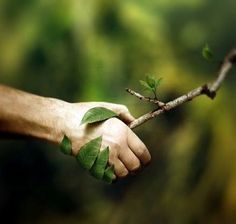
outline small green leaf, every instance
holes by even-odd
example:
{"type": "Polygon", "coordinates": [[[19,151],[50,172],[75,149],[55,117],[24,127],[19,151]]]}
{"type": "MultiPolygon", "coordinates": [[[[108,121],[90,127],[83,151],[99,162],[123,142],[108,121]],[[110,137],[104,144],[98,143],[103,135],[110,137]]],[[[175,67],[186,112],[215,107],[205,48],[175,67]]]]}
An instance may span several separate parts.
{"type": "Polygon", "coordinates": [[[114,112],[106,108],[102,107],[96,107],[87,111],[83,117],[81,123],[82,124],[88,123],[89,124],[101,121],[103,121],[112,117],[114,117],[118,115],[114,112]]]}
{"type": "Polygon", "coordinates": [[[153,89],[155,89],[156,83],[156,78],[151,75],[147,75],[146,78],[146,83],[153,89]]]}
{"type": "Polygon", "coordinates": [[[213,54],[211,50],[208,45],[207,43],[202,49],[202,55],[205,59],[210,61],[211,59],[212,61],[213,55],[213,54]]]}
{"type": "Polygon", "coordinates": [[[144,87],[144,90],[148,90],[150,92],[154,94],[154,97],[156,100],[157,96],[157,88],[160,84],[162,80],[162,78],[160,78],[158,79],[151,75],[146,75],[146,81],[140,80],[140,84],[144,87]]]}
{"type": "Polygon", "coordinates": [[[144,91],[145,90],[152,92],[155,90],[147,84],[149,83],[145,82],[147,81],[140,80],[140,84],[144,87],[144,91]]]}
{"type": "Polygon", "coordinates": [[[104,150],[100,151],[97,158],[90,171],[90,172],[94,177],[98,179],[102,179],[105,171],[106,166],[108,162],[109,156],[109,147],[106,147],[104,150]]]}
{"type": "Polygon", "coordinates": [[[65,135],[64,135],[63,139],[60,145],[61,152],[67,155],[71,155],[72,149],[72,144],[69,138],[65,135]]]}
{"type": "Polygon", "coordinates": [[[114,173],[114,166],[110,166],[108,167],[107,167],[104,173],[103,180],[108,183],[111,184],[114,179],[115,181],[116,177],[114,173]]]}
{"type": "Polygon", "coordinates": [[[160,79],[155,80],[155,89],[157,89],[157,88],[161,83],[163,80],[163,78],[158,78],[160,79]]]}
{"type": "Polygon", "coordinates": [[[84,145],[80,148],[79,152],[76,157],[77,161],[81,164],[82,167],[88,170],[90,170],[94,163],[99,153],[101,145],[102,140],[102,136],[99,137],[94,139],[90,141],[84,145]]]}

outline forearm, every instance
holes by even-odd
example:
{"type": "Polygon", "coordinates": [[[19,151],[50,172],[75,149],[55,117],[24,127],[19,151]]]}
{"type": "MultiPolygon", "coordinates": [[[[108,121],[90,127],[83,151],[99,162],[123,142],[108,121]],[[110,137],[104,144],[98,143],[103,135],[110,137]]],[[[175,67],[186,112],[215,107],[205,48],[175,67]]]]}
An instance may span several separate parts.
{"type": "Polygon", "coordinates": [[[0,137],[2,132],[3,133],[17,134],[46,140],[52,142],[58,143],[59,139],[61,139],[63,135],[60,126],[60,115],[64,114],[63,109],[66,103],[66,102],[56,99],[43,97],[31,94],[11,88],[4,86],[0,85],[0,137]]]}

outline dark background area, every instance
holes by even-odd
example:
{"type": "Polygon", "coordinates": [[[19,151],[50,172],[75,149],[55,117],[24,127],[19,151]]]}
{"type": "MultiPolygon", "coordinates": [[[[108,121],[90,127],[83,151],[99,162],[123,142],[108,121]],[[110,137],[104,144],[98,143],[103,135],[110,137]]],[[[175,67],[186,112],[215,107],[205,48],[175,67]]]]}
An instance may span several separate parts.
{"type": "MultiPolygon", "coordinates": [[[[136,117],[154,108],[152,106],[141,102],[124,92],[126,87],[141,91],[139,80],[145,78],[145,74],[149,73],[164,79],[158,91],[160,98],[167,101],[214,78],[219,67],[217,63],[209,63],[201,57],[201,49],[207,41],[214,52],[215,60],[221,60],[235,44],[236,4],[234,0],[219,1],[185,0],[172,1],[168,0],[153,1],[137,0],[115,1],[101,0],[94,1],[88,0],[50,0],[0,0],[0,82],[7,85],[37,94],[58,98],[71,102],[92,101],[106,101],[125,104],[136,117]]],[[[30,140],[0,140],[0,223],[38,223],[42,224],[53,223],[101,223],[124,224],[163,223],[167,224],[202,223],[236,223],[236,158],[235,130],[236,118],[235,89],[236,77],[233,68],[214,102],[203,96],[166,114],[154,119],[135,130],[147,145],[152,155],[152,163],[136,176],[132,176],[110,185],[97,181],[81,169],[73,158],[62,155],[57,147],[44,142],[30,140]]]]}

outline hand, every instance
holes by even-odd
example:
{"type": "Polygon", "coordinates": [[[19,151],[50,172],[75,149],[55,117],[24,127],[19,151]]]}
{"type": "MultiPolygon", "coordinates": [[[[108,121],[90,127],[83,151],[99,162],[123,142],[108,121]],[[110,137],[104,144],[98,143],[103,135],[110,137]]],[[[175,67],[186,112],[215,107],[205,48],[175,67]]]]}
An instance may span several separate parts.
{"type": "Polygon", "coordinates": [[[73,155],[77,155],[81,147],[87,142],[102,135],[103,139],[102,143],[102,147],[110,146],[109,157],[109,164],[114,165],[115,173],[118,177],[124,177],[131,171],[137,170],[141,164],[147,164],[151,157],[146,147],[143,143],[129,128],[125,123],[131,123],[134,119],[125,106],[121,105],[101,102],[101,103],[92,102],[88,103],[80,103],[72,104],[58,99],[43,97],[28,93],[5,86],[0,85],[0,133],[24,136],[41,139],[58,144],[60,144],[65,134],[71,140],[72,144],[72,151],[73,155]],[[92,125],[80,125],[82,119],[85,113],[93,107],[104,107],[116,112],[120,119],[114,118],[92,125]],[[121,120],[125,122],[124,124],[121,120]]]}
{"type": "Polygon", "coordinates": [[[103,138],[102,143],[102,148],[109,146],[110,150],[109,157],[109,164],[114,166],[115,173],[117,177],[121,178],[127,176],[130,171],[134,171],[140,168],[141,164],[146,164],[150,161],[151,157],[146,147],[142,141],[138,138],[132,130],[128,128],[127,124],[134,120],[133,116],[129,112],[126,106],[116,104],[106,103],[100,102],[102,103],[91,102],[93,103],[84,103],[68,104],[67,109],[65,108],[62,128],[63,132],[72,142],[72,150],[73,155],[77,155],[81,146],[88,142],[92,139],[102,135],[103,138]],[[112,118],[101,123],[96,124],[92,125],[79,125],[85,112],[94,107],[105,107],[116,112],[119,116],[125,123],[123,122],[117,118],[112,118]]]}

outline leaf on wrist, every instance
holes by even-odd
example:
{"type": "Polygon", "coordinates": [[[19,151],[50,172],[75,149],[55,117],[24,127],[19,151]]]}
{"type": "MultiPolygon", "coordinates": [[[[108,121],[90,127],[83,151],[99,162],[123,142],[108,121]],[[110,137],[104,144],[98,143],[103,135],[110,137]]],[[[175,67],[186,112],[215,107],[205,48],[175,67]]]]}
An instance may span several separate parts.
{"type": "Polygon", "coordinates": [[[63,139],[60,145],[60,148],[62,153],[67,155],[71,155],[72,151],[72,144],[69,138],[65,135],[64,135],[63,139]]]}
{"type": "Polygon", "coordinates": [[[109,147],[106,147],[104,150],[100,151],[97,158],[90,171],[91,175],[98,179],[102,179],[105,171],[105,169],[107,165],[109,157],[109,147]]]}
{"type": "Polygon", "coordinates": [[[81,125],[86,123],[91,124],[96,122],[103,121],[112,117],[116,117],[117,115],[116,113],[106,108],[102,107],[96,107],[87,111],[84,115],[81,122],[81,125]]]}
{"type": "Polygon", "coordinates": [[[104,173],[103,180],[108,183],[111,184],[116,178],[115,174],[114,173],[114,166],[111,166],[107,167],[104,173]]]}
{"type": "Polygon", "coordinates": [[[102,140],[102,136],[99,137],[94,139],[90,141],[84,145],[80,148],[79,152],[76,157],[77,161],[81,164],[82,167],[88,170],[90,170],[92,167],[99,153],[101,145],[102,140]]]}

